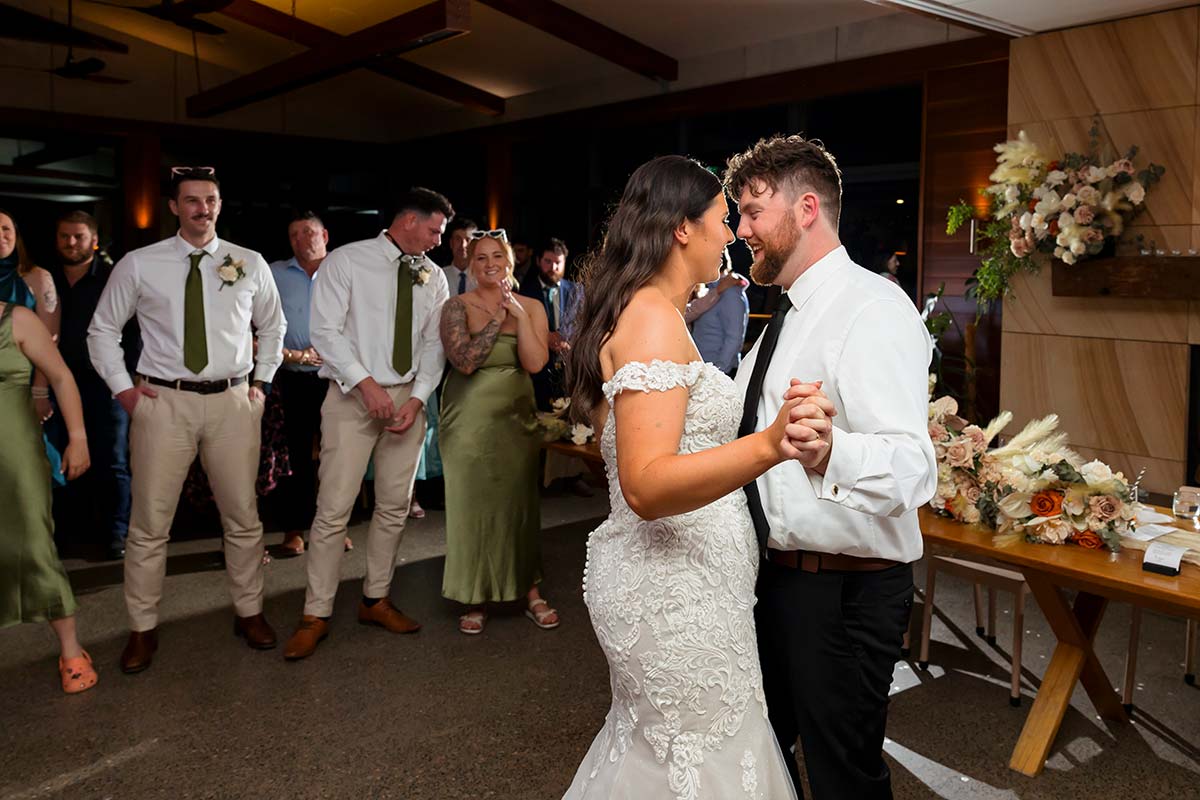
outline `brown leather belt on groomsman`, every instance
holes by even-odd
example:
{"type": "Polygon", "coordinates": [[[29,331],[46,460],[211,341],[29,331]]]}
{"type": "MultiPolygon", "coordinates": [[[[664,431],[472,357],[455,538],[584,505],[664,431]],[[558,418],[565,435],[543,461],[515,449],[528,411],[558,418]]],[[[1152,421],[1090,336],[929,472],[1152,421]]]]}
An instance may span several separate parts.
{"type": "Polygon", "coordinates": [[[900,562],[886,559],[857,557],[843,554],[831,554],[799,550],[785,551],[767,548],[767,560],[778,565],[811,573],[826,571],[870,572],[884,570],[898,565],[900,562]]]}
{"type": "Polygon", "coordinates": [[[148,376],[142,376],[145,381],[150,384],[204,395],[220,393],[232,387],[242,384],[247,380],[247,376],[211,381],[166,380],[148,376]]]}

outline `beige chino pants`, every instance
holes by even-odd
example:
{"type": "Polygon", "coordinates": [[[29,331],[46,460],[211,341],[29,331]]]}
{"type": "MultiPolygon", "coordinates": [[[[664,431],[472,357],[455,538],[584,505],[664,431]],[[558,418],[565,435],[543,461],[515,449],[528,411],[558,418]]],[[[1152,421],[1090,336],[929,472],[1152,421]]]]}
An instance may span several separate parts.
{"type": "Polygon", "coordinates": [[[246,617],[261,613],[263,593],[263,529],[257,512],[256,483],[259,460],[263,403],[249,400],[247,382],[220,393],[204,395],[154,385],[157,397],[141,396],[133,411],[130,429],[130,460],[132,484],[132,505],[124,565],[125,595],[132,631],[146,631],[156,627],[166,568],[167,545],[171,526],[184,482],[198,451],[220,514],[224,537],[224,552],[230,589],[236,615],[246,617]]]}
{"type": "MultiPolygon", "coordinates": [[[[375,507],[368,533],[366,574],[362,593],[368,598],[388,597],[396,558],[410,508],[415,477],[426,430],[426,416],[422,409],[412,427],[401,435],[384,430],[391,422],[371,419],[357,393],[345,394],[331,381],[322,409],[321,446],[317,507],[308,548],[308,581],[304,614],[330,617],[339,581],[346,528],[370,460],[374,458],[375,507]]],[[[397,409],[411,398],[411,384],[385,388],[397,409]]]]}

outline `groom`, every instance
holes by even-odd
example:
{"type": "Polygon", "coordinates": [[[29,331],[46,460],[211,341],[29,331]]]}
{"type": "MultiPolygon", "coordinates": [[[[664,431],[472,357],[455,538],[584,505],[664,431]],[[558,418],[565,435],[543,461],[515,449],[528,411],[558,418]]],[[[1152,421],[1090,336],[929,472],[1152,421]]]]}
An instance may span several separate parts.
{"type": "MultiPolygon", "coordinates": [[[[933,496],[936,483],[935,457],[927,431],[927,374],[932,352],[931,340],[910,299],[896,286],[852,262],[837,236],[842,179],[835,161],[819,141],[777,135],[730,159],[724,181],[742,216],[737,232],[754,254],[750,276],[758,285],[778,285],[784,290],[769,325],[738,371],[737,384],[746,393],[740,436],[768,426],[786,399],[813,391],[790,376],[818,382],[836,411],[832,428],[821,436],[826,446],[778,465],[745,488],[764,560],[759,573],[755,614],[769,716],[782,749],[790,753],[798,737],[815,800],[891,798],[890,773],[882,755],[890,683],[910,613],[913,590],[912,565],[923,554],[916,510],[933,496]]],[[[787,759],[798,794],[802,794],[795,759],[787,759]]]]}

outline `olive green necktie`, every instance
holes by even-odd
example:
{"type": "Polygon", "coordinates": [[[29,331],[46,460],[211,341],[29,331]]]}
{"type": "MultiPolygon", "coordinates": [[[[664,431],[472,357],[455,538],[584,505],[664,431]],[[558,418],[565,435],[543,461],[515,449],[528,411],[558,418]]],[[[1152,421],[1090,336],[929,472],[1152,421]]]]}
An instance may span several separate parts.
{"type": "Polygon", "coordinates": [[[413,281],[408,257],[401,256],[397,276],[397,285],[392,364],[397,373],[402,376],[410,372],[412,361],[412,315],[413,281]]]}
{"type": "Polygon", "coordinates": [[[204,251],[198,251],[189,255],[190,267],[185,286],[184,323],[184,364],[193,373],[200,373],[208,364],[204,307],[203,284],[200,269],[200,262],[208,253],[204,251]]]}

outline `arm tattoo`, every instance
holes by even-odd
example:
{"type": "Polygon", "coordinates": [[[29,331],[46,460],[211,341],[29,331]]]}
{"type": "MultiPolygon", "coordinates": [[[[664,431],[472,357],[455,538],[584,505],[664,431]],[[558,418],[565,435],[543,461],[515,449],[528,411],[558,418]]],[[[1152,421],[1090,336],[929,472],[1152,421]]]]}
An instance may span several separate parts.
{"type": "Polygon", "coordinates": [[[47,312],[53,313],[58,308],[58,298],[54,287],[52,284],[43,291],[43,303],[47,312]]]}
{"type": "Polygon", "coordinates": [[[444,305],[440,325],[440,332],[447,358],[454,367],[463,373],[470,374],[480,367],[486,360],[492,350],[501,327],[501,320],[492,319],[480,332],[474,334],[470,333],[466,305],[454,297],[444,305]]]}

